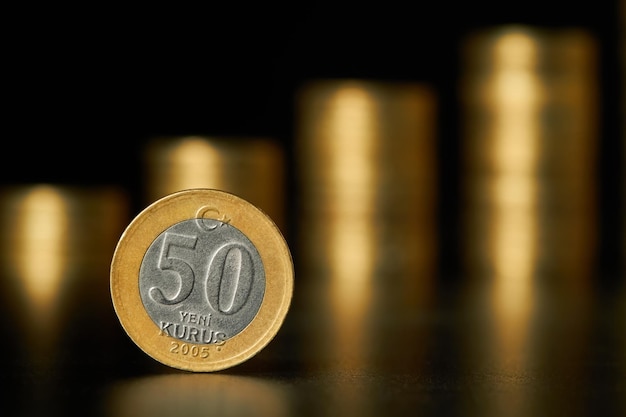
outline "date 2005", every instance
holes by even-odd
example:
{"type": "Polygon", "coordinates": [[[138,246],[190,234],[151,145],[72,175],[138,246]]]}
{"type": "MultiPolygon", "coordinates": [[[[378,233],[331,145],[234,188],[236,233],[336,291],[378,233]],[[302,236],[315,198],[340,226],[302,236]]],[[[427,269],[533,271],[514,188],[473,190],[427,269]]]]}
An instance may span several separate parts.
{"type": "MultiPolygon", "coordinates": [[[[188,356],[200,358],[209,358],[209,346],[200,346],[193,344],[182,343],[176,342],[171,342],[170,349],[170,353],[183,355],[184,356],[188,356]]],[[[217,348],[220,350],[220,347],[217,348]]]]}

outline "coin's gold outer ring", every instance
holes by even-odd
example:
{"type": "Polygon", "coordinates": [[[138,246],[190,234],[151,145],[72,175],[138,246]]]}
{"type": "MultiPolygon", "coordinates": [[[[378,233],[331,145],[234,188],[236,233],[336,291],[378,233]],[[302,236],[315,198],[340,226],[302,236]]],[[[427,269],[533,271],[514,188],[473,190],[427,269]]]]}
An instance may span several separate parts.
{"type": "Polygon", "coordinates": [[[213,189],[190,189],[173,193],[158,200],[147,207],[133,219],[121,236],[113,255],[110,278],[111,294],[114,309],[124,330],[140,349],[156,360],[166,365],[183,370],[199,372],[208,372],[221,370],[240,364],[253,356],[266,346],[276,335],[284,320],[292,300],[294,270],[292,258],[285,240],[279,229],[267,215],[254,205],[230,193],[213,189]],[[142,303],[139,288],[139,272],[144,255],[153,241],[165,230],[176,223],[194,218],[204,206],[209,217],[228,222],[245,234],[257,249],[264,265],[266,280],[264,298],[257,314],[250,324],[238,334],[225,341],[223,345],[187,345],[186,355],[182,346],[186,342],[160,333],[160,329],[149,316],[142,303]]]}

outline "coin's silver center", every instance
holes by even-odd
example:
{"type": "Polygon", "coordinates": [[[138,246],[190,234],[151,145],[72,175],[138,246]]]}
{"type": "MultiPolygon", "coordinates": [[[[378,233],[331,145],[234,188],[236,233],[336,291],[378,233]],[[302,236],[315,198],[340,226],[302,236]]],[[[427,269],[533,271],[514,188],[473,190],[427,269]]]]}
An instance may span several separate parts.
{"type": "Polygon", "coordinates": [[[220,343],[238,334],[254,319],[262,303],[265,291],[265,272],[261,258],[255,246],[241,231],[228,223],[211,219],[191,219],[174,224],[162,233],[151,243],[142,260],[139,276],[139,289],[142,302],[147,313],[158,327],[161,334],[196,344],[220,343]]]}

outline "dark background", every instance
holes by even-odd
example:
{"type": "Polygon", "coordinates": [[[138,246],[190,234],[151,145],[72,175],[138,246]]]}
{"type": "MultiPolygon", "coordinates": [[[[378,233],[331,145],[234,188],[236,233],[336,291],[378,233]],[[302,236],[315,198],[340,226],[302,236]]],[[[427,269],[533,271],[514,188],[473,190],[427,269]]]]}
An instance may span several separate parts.
{"type": "MultiPolygon", "coordinates": [[[[189,134],[268,137],[280,142],[287,156],[290,227],[286,237],[290,241],[297,229],[297,186],[293,156],[295,93],[306,80],[329,77],[348,77],[418,82],[431,85],[438,97],[439,277],[444,281],[462,281],[459,265],[459,230],[461,169],[458,88],[460,49],[465,36],[478,29],[510,23],[586,29],[598,40],[601,102],[597,189],[599,244],[594,282],[610,290],[571,295],[584,286],[572,279],[554,290],[539,285],[526,311],[499,312],[479,296],[458,297],[453,284],[417,310],[387,309],[373,319],[356,324],[372,343],[354,354],[367,359],[362,366],[345,372],[342,344],[326,337],[329,324],[317,318],[325,303],[310,310],[297,303],[277,338],[253,360],[225,372],[226,382],[217,375],[186,375],[153,362],[122,331],[111,307],[106,273],[96,285],[92,269],[68,288],[67,320],[61,329],[49,328],[63,337],[49,369],[30,359],[28,344],[16,335],[38,328],[26,321],[22,303],[3,290],[0,331],[8,337],[2,347],[3,415],[120,415],[106,410],[111,392],[128,393],[122,406],[132,407],[139,387],[150,387],[139,400],[148,405],[176,404],[236,413],[246,401],[256,407],[266,402],[244,390],[247,381],[266,388],[277,384],[283,405],[294,415],[404,415],[419,409],[423,415],[614,415],[624,408],[623,264],[624,226],[624,127],[626,73],[619,38],[625,34],[618,6],[626,0],[579,2],[560,0],[497,2],[481,0],[466,2],[378,2],[370,5],[312,2],[250,5],[239,3],[204,3],[198,8],[146,5],[5,6],[3,15],[2,82],[2,141],[0,186],[39,183],[86,186],[113,185],[127,190],[133,204],[131,216],[143,209],[141,152],[145,143],[156,136],[189,134]],[[513,337],[508,350],[499,353],[501,322],[513,337]],[[218,392],[213,401],[184,401],[191,394],[218,392]]],[[[11,277],[1,278],[6,290],[11,277]]]]}
{"type": "MultiPolygon", "coordinates": [[[[433,2],[354,4],[307,2],[296,5],[259,5],[208,3],[197,9],[178,7],[115,8],[79,7],[8,10],[4,18],[9,29],[3,47],[3,144],[0,185],[40,182],[81,185],[120,185],[136,198],[134,212],[140,210],[142,144],[154,136],[192,134],[270,137],[280,142],[291,157],[294,121],[294,96],[301,84],[311,78],[348,77],[422,82],[431,85],[439,97],[438,137],[441,239],[445,267],[454,269],[457,241],[459,171],[459,117],[457,84],[460,46],[465,36],[475,30],[495,25],[515,23],[547,27],[583,27],[595,36],[600,47],[601,127],[598,186],[600,245],[598,266],[606,280],[612,280],[620,264],[623,178],[622,160],[624,141],[622,84],[626,77],[619,58],[620,17],[618,0],[592,2],[546,1],[489,2],[484,0],[463,3],[433,2]]],[[[290,200],[295,194],[292,158],[288,159],[290,200]]]]}

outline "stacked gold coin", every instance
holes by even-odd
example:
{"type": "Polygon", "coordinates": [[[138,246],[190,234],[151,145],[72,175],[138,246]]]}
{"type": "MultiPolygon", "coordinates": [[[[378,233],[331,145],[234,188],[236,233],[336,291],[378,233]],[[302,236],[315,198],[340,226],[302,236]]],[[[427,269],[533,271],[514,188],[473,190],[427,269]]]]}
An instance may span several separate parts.
{"type": "Polygon", "coordinates": [[[81,354],[90,355],[112,354],[111,337],[115,323],[110,319],[110,299],[108,293],[108,278],[111,255],[121,232],[128,219],[128,201],[124,191],[111,187],[96,187],[90,188],[43,185],[25,185],[0,189],[0,225],[3,232],[0,236],[0,247],[3,305],[13,318],[12,334],[29,364],[51,366],[61,351],[77,359],[81,354]]]}
{"type": "Polygon", "coordinates": [[[333,348],[338,351],[345,349],[353,359],[368,345],[365,334],[376,331],[368,327],[368,321],[382,311],[398,312],[428,298],[436,255],[436,223],[435,206],[436,194],[435,151],[436,97],[429,88],[420,84],[337,79],[312,81],[299,92],[297,99],[297,134],[295,146],[298,192],[297,256],[300,280],[316,311],[321,312],[319,324],[327,327],[325,331],[332,332],[333,348]]]}
{"type": "Polygon", "coordinates": [[[232,138],[201,136],[158,137],[149,142],[143,152],[145,196],[145,204],[151,203],[164,196],[180,190],[194,188],[212,188],[233,193],[249,201],[267,213],[282,230],[286,227],[285,210],[285,162],[282,148],[274,141],[266,138],[232,138]]]}
{"type": "Polygon", "coordinates": [[[582,30],[544,30],[533,28],[512,26],[489,29],[471,36],[464,45],[462,91],[463,130],[462,134],[464,205],[464,245],[466,257],[470,269],[502,276],[528,276],[536,274],[586,275],[592,263],[595,246],[596,198],[595,191],[598,132],[597,59],[594,39],[582,30]]]}

